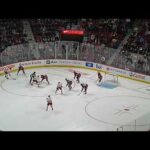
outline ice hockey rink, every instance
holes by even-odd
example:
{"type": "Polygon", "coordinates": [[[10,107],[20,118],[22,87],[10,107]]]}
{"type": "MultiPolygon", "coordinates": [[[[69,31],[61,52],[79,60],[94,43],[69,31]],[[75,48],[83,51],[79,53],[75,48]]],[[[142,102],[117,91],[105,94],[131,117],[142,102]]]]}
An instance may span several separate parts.
{"type": "MultiPolygon", "coordinates": [[[[145,83],[135,81],[123,78],[118,77],[118,86],[109,86],[97,85],[97,72],[92,70],[75,68],[64,68],[51,67],[47,68],[39,68],[26,70],[27,77],[23,75],[21,71],[17,77],[16,72],[12,73],[12,77],[17,80],[10,79],[8,80],[3,76],[0,77],[0,130],[3,131],[118,131],[126,130],[131,131],[148,131],[150,128],[150,85],[145,83]],[[37,75],[46,74],[49,76],[50,86],[44,81],[38,88],[37,85],[30,86],[29,82],[30,78],[30,74],[35,71],[37,75]],[[80,95],[81,87],[73,78],[73,69],[81,73],[81,82],[85,82],[89,85],[86,96],[83,92],[80,95]],[[52,96],[54,110],[52,111],[50,107],[48,111],[46,111],[47,101],[46,103],[46,98],[49,94],[52,96]],[[63,82],[63,96],[59,92],[56,95],[55,92],[58,81],[63,82]],[[73,80],[73,88],[70,92],[67,88],[65,78],[73,80]]],[[[102,73],[103,77],[105,75],[102,73]]]]}

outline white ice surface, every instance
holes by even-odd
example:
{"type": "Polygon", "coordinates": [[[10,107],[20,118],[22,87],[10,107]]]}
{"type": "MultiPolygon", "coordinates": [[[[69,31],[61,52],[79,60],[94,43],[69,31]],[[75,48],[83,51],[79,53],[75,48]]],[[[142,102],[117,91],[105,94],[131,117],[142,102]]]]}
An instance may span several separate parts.
{"type": "Polygon", "coordinates": [[[0,77],[0,130],[7,131],[116,131],[117,128],[124,127],[124,130],[146,130],[150,129],[150,85],[126,79],[119,78],[119,86],[113,89],[109,89],[104,87],[100,87],[96,85],[97,76],[97,72],[85,69],[69,68],[44,68],[38,69],[26,70],[27,78],[20,72],[18,77],[15,72],[11,74],[17,80],[6,80],[4,76],[0,77]],[[87,82],[89,86],[87,96],[82,93],[79,95],[81,88],[80,84],[77,84],[74,79],[73,88],[71,92],[65,87],[66,83],[65,78],[73,79],[73,74],[70,70],[75,70],[81,72],[82,76],[81,78],[81,82],[87,82]],[[39,88],[35,85],[33,86],[29,85],[29,76],[34,70],[39,74],[47,74],[50,81],[50,85],[47,85],[45,81],[39,88]],[[52,97],[54,110],[52,111],[50,107],[46,113],[46,98],[49,93],[52,97]],[[59,94],[61,93],[55,94],[56,85],[58,81],[62,82],[64,87],[63,90],[64,95],[59,94]],[[136,119],[136,128],[134,125],[136,119]]]}

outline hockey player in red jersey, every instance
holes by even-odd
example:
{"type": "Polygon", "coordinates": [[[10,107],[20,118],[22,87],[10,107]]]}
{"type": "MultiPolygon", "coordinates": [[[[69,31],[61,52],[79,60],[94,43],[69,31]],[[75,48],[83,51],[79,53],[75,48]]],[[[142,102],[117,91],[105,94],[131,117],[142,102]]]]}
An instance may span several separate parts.
{"type": "Polygon", "coordinates": [[[102,79],[103,78],[100,72],[98,72],[98,79],[100,83],[102,79]]]}
{"type": "Polygon", "coordinates": [[[74,72],[74,80],[76,78],[78,73],[75,71],[74,72]]]}
{"type": "Polygon", "coordinates": [[[77,77],[77,82],[80,83],[80,81],[81,73],[77,73],[76,79],[77,77]]]}
{"type": "Polygon", "coordinates": [[[85,94],[87,94],[88,84],[82,83],[81,86],[82,86],[81,93],[84,89],[85,94]]]}
{"type": "Polygon", "coordinates": [[[48,111],[48,106],[52,106],[51,107],[53,111],[53,105],[52,100],[50,95],[48,95],[47,99],[46,97],[47,102],[47,106],[46,111],[48,111]]]}
{"type": "Polygon", "coordinates": [[[44,80],[46,80],[49,85],[49,83],[48,76],[46,75],[41,75],[41,82],[44,80]]]}
{"type": "Polygon", "coordinates": [[[58,90],[60,90],[62,95],[63,93],[62,92],[62,83],[60,82],[58,82],[55,93],[57,93],[58,90]]]}
{"type": "Polygon", "coordinates": [[[17,76],[21,70],[22,70],[22,71],[25,76],[25,73],[23,65],[20,63],[18,69],[17,76]]]}
{"type": "Polygon", "coordinates": [[[66,86],[68,86],[69,90],[73,89],[72,88],[71,84],[72,86],[72,81],[67,79],[68,78],[65,79],[67,83],[66,86]]]}

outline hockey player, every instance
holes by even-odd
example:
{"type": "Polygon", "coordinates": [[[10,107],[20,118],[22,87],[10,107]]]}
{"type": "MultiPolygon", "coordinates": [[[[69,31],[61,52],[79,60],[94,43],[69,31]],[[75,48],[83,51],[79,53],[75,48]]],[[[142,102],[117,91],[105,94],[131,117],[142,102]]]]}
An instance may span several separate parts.
{"type": "Polygon", "coordinates": [[[58,90],[60,90],[62,95],[63,93],[62,92],[62,83],[60,82],[58,82],[55,93],[57,93],[58,90]]]}
{"type": "Polygon", "coordinates": [[[46,80],[49,85],[48,76],[46,75],[41,75],[41,82],[44,80],[46,80]]]}
{"type": "Polygon", "coordinates": [[[47,102],[47,106],[46,111],[48,111],[48,106],[50,105],[53,111],[53,106],[51,96],[49,94],[47,98],[46,97],[47,102]]]}
{"type": "Polygon", "coordinates": [[[72,86],[72,81],[67,79],[68,78],[65,79],[67,83],[66,86],[68,86],[69,90],[73,89],[72,88],[71,84],[72,86]]]}
{"type": "Polygon", "coordinates": [[[10,69],[9,68],[5,68],[4,71],[6,80],[7,78],[8,80],[10,76],[11,78],[10,69]],[[9,77],[8,78],[8,76],[9,76],[9,77]]]}
{"type": "Polygon", "coordinates": [[[74,72],[74,80],[76,78],[78,73],[75,71],[74,72]]]}
{"type": "Polygon", "coordinates": [[[99,83],[100,83],[103,77],[99,71],[98,73],[98,77],[99,83]]]}
{"type": "Polygon", "coordinates": [[[30,85],[33,79],[36,75],[36,72],[33,72],[30,76],[30,85]]]}
{"type": "Polygon", "coordinates": [[[37,83],[38,87],[39,87],[41,83],[40,76],[38,74],[37,79],[37,83]]]}
{"type": "Polygon", "coordinates": [[[18,74],[21,70],[22,70],[22,71],[25,76],[25,73],[23,65],[20,63],[18,69],[17,76],[18,74]]]}
{"type": "Polygon", "coordinates": [[[33,80],[31,84],[32,86],[34,82],[35,83],[38,85],[39,88],[40,82],[40,76],[35,76],[34,75],[33,80]]]}
{"type": "Polygon", "coordinates": [[[82,73],[77,73],[76,79],[77,77],[77,82],[80,83],[79,78],[80,80],[81,74],[82,73]]]}
{"type": "Polygon", "coordinates": [[[87,92],[88,84],[82,83],[81,86],[82,86],[81,93],[84,89],[85,94],[87,94],[87,92]]]}

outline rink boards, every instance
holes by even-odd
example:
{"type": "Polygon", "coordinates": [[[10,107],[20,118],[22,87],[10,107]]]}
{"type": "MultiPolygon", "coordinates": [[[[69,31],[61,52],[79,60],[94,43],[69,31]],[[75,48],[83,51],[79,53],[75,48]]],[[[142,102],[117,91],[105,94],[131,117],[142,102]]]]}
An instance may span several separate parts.
{"type": "MultiPolygon", "coordinates": [[[[99,71],[110,74],[115,74],[117,76],[134,80],[150,84],[150,76],[133,72],[131,71],[120,69],[113,67],[112,67],[105,65],[92,62],[83,61],[69,60],[51,59],[48,59],[44,60],[37,60],[22,62],[21,63],[25,68],[26,69],[40,68],[47,67],[63,67],[80,68],[89,69],[99,71]]],[[[19,63],[16,63],[8,65],[1,67],[0,68],[0,75],[1,75],[5,74],[3,72],[5,68],[11,68],[12,72],[17,70],[19,65],[19,63]]]]}

